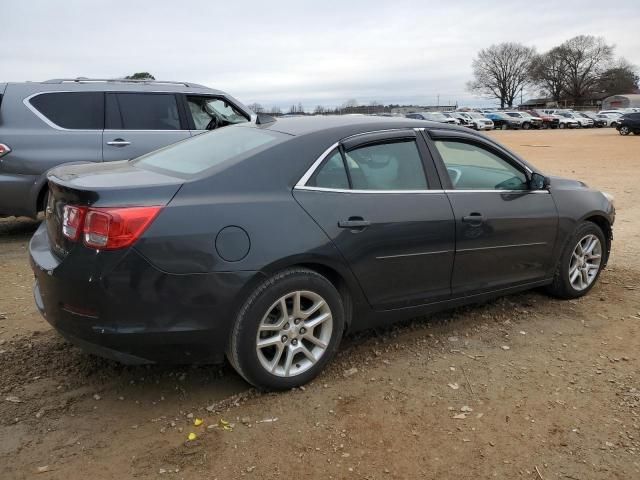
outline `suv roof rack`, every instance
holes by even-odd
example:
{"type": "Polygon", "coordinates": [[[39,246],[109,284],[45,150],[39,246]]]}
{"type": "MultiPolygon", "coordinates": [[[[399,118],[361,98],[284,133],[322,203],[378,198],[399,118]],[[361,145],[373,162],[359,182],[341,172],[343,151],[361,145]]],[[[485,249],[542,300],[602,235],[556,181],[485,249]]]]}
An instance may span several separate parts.
{"type": "Polygon", "coordinates": [[[76,78],[72,78],[52,79],[44,81],[41,83],[50,84],[73,83],[98,83],[102,82],[107,83],[129,83],[152,84],[159,84],[182,85],[186,87],[197,88],[209,88],[202,85],[189,82],[165,81],[146,79],[128,79],[124,78],[110,79],[100,79],[81,77],[76,78]]]}

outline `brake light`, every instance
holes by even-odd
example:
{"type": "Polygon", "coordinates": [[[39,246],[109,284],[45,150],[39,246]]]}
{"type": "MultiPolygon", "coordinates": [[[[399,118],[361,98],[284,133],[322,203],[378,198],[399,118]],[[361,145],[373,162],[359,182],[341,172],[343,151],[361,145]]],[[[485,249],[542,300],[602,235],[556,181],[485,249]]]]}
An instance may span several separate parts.
{"type": "Polygon", "coordinates": [[[62,234],[71,241],[77,241],[79,238],[82,231],[82,226],[87,208],[69,205],[65,205],[63,211],[62,234]]]}
{"type": "Polygon", "coordinates": [[[0,143],[0,157],[2,157],[7,154],[11,152],[11,148],[6,145],[7,144],[0,143]]]}
{"type": "Polygon", "coordinates": [[[144,207],[102,208],[88,208],[84,225],[84,244],[89,247],[99,249],[110,250],[128,247],[136,241],[161,211],[162,206],[150,206],[144,207]]]}

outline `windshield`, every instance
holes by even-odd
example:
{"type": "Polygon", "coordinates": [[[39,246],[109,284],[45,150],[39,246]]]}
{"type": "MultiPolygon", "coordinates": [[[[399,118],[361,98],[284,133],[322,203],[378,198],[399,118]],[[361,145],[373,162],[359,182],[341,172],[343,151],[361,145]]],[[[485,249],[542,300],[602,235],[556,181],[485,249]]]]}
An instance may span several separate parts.
{"type": "Polygon", "coordinates": [[[573,118],[571,114],[562,112],[557,112],[556,114],[566,118],[573,118]]]}
{"type": "Polygon", "coordinates": [[[251,127],[226,127],[196,136],[142,156],[132,161],[137,167],[146,168],[180,176],[189,176],[197,174],[211,168],[261,151],[274,144],[284,141],[288,136],[278,132],[251,127]]]}
{"type": "Polygon", "coordinates": [[[438,112],[428,112],[424,114],[423,115],[427,118],[428,118],[436,120],[446,120],[447,117],[443,114],[438,112]]]}
{"type": "Polygon", "coordinates": [[[519,113],[515,112],[507,112],[507,116],[508,115],[511,117],[519,118],[522,116],[519,113]]]}
{"type": "Polygon", "coordinates": [[[477,119],[482,118],[486,118],[485,116],[477,112],[468,112],[467,115],[468,115],[472,118],[476,118],[477,119]]]}

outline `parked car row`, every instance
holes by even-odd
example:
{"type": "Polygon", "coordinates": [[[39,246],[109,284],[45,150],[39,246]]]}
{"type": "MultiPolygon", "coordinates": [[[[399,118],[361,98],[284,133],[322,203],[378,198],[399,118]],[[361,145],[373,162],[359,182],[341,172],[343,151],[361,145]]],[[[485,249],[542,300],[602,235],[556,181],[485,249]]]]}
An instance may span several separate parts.
{"type": "Polygon", "coordinates": [[[407,118],[421,119],[445,123],[461,125],[475,130],[512,129],[550,129],[594,128],[610,127],[617,128],[624,113],[619,111],[585,112],[579,112],[567,109],[519,110],[500,110],[488,109],[475,111],[431,112],[417,112],[406,114],[407,118]]]}

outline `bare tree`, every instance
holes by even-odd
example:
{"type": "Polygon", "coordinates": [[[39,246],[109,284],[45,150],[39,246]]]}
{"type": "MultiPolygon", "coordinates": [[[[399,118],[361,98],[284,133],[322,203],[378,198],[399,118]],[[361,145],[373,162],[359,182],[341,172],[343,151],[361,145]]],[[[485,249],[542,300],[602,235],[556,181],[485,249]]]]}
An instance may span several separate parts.
{"type": "Polygon", "coordinates": [[[257,113],[261,113],[265,112],[265,111],[264,107],[260,104],[256,102],[256,103],[249,104],[248,107],[250,109],[257,114],[257,113]]]}
{"type": "Polygon", "coordinates": [[[317,105],[314,110],[314,114],[324,114],[326,110],[325,111],[325,107],[321,105],[317,105]]]}
{"type": "Polygon", "coordinates": [[[305,113],[303,105],[300,101],[298,104],[298,105],[297,109],[298,113],[305,113]]]}
{"type": "Polygon", "coordinates": [[[600,76],[610,63],[613,55],[613,47],[606,44],[604,38],[591,36],[580,35],[572,38],[563,43],[559,48],[562,53],[562,58],[566,71],[566,94],[577,104],[595,90],[600,76]]]}
{"type": "Polygon", "coordinates": [[[566,65],[564,61],[564,55],[561,47],[556,47],[543,54],[537,55],[533,58],[530,71],[530,75],[533,82],[555,101],[559,102],[565,89],[566,80],[567,76],[566,65]]]}
{"type": "Polygon", "coordinates": [[[499,100],[502,108],[506,106],[512,107],[516,96],[530,81],[530,66],[535,53],[535,49],[521,44],[509,42],[491,46],[480,51],[477,58],[473,60],[472,66],[474,79],[466,85],[470,91],[483,94],[499,100]]]}

